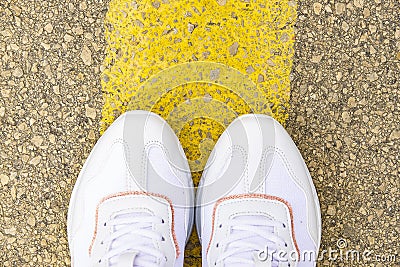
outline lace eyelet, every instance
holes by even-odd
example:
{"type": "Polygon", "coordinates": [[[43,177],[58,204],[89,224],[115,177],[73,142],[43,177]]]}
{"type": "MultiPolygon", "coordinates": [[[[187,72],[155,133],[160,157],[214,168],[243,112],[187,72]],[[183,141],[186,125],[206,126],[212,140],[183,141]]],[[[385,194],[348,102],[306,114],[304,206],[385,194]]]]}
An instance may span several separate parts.
{"type": "Polygon", "coordinates": [[[100,244],[103,245],[104,243],[104,241],[101,241],[100,244]]]}
{"type": "Polygon", "coordinates": [[[221,225],[220,223],[219,228],[222,228],[222,224],[221,225]]]}
{"type": "Polygon", "coordinates": [[[165,261],[169,261],[168,260],[167,256],[164,257],[165,261]]]}
{"type": "Polygon", "coordinates": [[[283,228],[286,228],[286,224],[284,222],[283,224],[283,228]]]}
{"type": "Polygon", "coordinates": [[[99,259],[98,263],[101,263],[102,261],[103,260],[99,259]]]}
{"type": "Polygon", "coordinates": [[[216,245],[217,249],[219,247],[219,243],[217,243],[216,245]]]}
{"type": "Polygon", "coordinates": [[[103,225],[105,228],[107,225],[106,221],[103,225]]]}
{"type": "Polygon", "coordinates": [[[288,245],[289,244],[285,243],[285,247],[288,247],[288,245]]]}
{"type": "Polygon", "coordinates": [[[161,241],[165,241],[164,235],[163,237],[162,235],[161,241]]]}
{"type": "Polygon", "coordinates": [[[163,225],[165,222],[163,218],[161,222],[163,225]]]}

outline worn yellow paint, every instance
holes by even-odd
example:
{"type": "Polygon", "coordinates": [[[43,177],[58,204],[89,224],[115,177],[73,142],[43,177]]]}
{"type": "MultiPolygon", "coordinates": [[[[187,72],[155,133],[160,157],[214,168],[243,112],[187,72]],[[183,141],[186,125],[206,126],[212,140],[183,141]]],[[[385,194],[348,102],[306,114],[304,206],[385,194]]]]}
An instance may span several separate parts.
{"type": "MultiPolygon", "coordinates": [[[[108,44],[104,61],[102,82],[104,101],[102,127],[103,132],[121,113],[131,109],[141,109],[150,110],[164,117],[171,125],[179,137],[189,160],[195,183],[200,179],[201,171],[214,144],[222,132],[233,119],[242,114],[251,113],[259,113],[270,114],[283,124],[287,118],[290,92],[290,75],[292,64],[294,36],[294,24],[296,17],[296,2],[289,0],[262,1],[256,0],[181,0],[143,1],[111,0],[105,23],[105,36],[108,44]]],[[[187,246],[186,266],[200,266],[200,248],[195,234],[193,234],[187,246]]]]}

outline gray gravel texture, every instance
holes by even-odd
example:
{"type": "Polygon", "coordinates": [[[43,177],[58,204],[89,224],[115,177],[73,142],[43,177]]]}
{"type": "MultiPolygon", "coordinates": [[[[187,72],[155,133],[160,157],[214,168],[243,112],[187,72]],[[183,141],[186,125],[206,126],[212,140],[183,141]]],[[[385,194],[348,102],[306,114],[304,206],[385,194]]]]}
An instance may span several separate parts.
{"type": "MultiPolygon", "coordinates": [[[[396,0],[312,1],[299,0],[295,58],[293,72],[291,107],[287,129],[298,145],[310,169],[320,197],[323,220],[322,250],[337,249],[348,250],[371,251],[370,257],[351,262],[344,257],[333,262],[326,254],[318,266],[400,266],[399,213],[400,89],[400,2],[396,0]],[[397,256],[384,261],[382,257],[397,256]]],[[[101,118],[102,98],[100,82],[101,63],[104,57],[103,21],[109,1],[66,1],[2,0],[0,4],[0,245],[0,266],[70,266],[66,230],[66,216],[70,194],[79,171],[99,135],[99,122],[101,118]]]]}

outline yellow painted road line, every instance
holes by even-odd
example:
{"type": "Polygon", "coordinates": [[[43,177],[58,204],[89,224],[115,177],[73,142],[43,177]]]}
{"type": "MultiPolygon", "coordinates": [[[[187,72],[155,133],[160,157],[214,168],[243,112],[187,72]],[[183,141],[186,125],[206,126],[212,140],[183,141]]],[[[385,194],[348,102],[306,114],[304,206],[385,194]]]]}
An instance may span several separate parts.
{"type": "MultiPolygon", "coordinates": [[[[102,127],[102,132],[122,113],[130,109],[141,109],[150,110],[162,116],[169,122],[181,141],[189,160],[195,183],[197,183],[210,151],[220,135],[230,122],[239,115],[253,112],[258,113],[270,114],[283,124],[287,120],[290,94],[290,84],[289,77],[292,66],[294,35],[294,25],[296,18],[296,2],[285,0],[264,1],[252,0],[241,1],[237,0],[186,0],[139,1],[111,0],[105,23],[106,27],[105,35],[108,45],[104,62],[102,82],[104,101],[102,127]]],[[[199,257],[200,249],[193,235],[188,245],[187,255],[199,257]]],[[[195,261],[190,263],[197,266],[200,262],[195,261]]]]}

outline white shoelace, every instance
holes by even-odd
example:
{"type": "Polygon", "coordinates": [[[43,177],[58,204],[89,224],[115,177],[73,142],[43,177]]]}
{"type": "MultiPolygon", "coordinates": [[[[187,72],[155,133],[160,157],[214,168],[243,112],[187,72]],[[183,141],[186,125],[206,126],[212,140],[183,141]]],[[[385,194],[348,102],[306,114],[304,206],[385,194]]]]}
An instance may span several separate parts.
{"type": "Polygon", "coordinates": [[[270,262],[272,266],[278,266],[280,262],[287,262],[287,259],[279,257],[278,253],[273,253],[279,246],[286,247],[287,245],[283,239],[274,233],[274,227],[288,227],[281,222],[274,221],[262,216],[246,216],[238,216],[230,220],[225,221],[215,227],[227,226],[230,231],[229,237],[219,243],[216,244],[217,247],[221,247],[225,246],[225,251],[220,254],[216,262],[217,264],[222,263],[226,266],[232,267],[237,266],[256,266],[265,265],[262,261],[270,262]],[[263,256],[264,259],[259,259],[263,252],[268,254],[263,256]],[[264,250],[268,247],[268,251],[264,250]]]}
{"type": "Polygon", "coordinates": [[[117,216],[113,219],[105,223],[105,227],[113,227],[113,233],[103,242],[111,242],[110,250],[108,252],[100,261],[109,260],[110,266],[117,267],[121,266],[121,259],[128,259],[129,262],[133,262],[133,266],[154,267],[165,266],[166,258],[163,253],[156,248],[153,241],[156,240],[164,241],[165,239],[162,234],[153,230],[153,224],[164,224],[166,222],[161,218],[147,213],[137,212],[117,216]]]}

